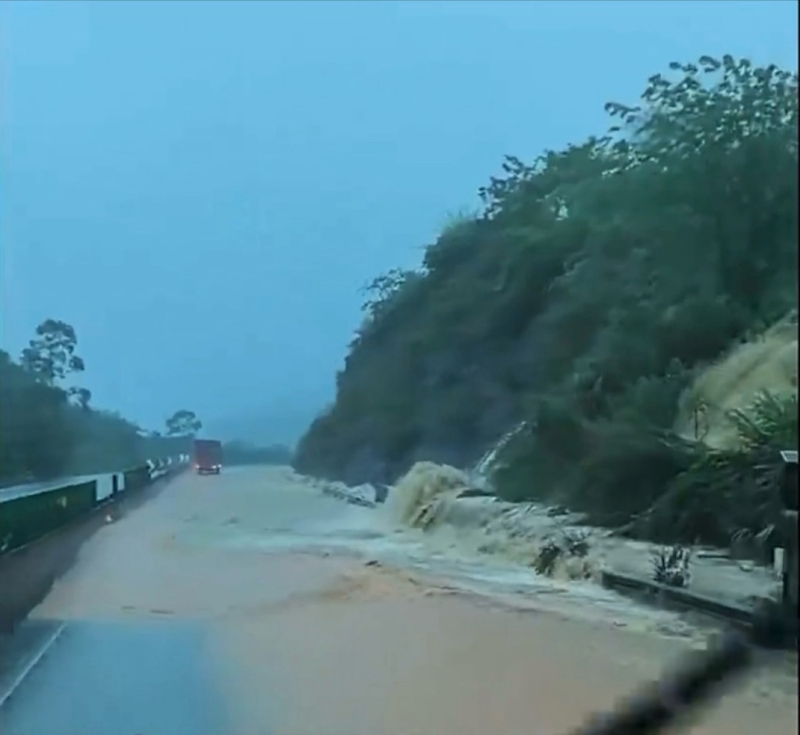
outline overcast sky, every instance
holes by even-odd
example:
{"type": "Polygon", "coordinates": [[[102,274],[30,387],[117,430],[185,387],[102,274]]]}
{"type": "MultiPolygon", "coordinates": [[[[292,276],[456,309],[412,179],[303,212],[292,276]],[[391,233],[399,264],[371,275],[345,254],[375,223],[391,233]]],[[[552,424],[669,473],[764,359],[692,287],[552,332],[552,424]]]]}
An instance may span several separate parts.
{"type": "Polygon", "coordinates": [[[0,150],[1,346],[16,356],[39,322],[51,316],[75,326],[95,403],[155,429],[174,408],[192,408],[204,419],[266,420],[271,439],[289,439],[333,394],[333,379],[360,318],[361,286],[390,267],[415,265],[448,214],[469,205],[508,152],[529,160],[544,148],[564,145],[605,129],[604,101],[635,101],[649,75],[664,70],[669,61],[726,53],[797,68],[797,4],[793,0],[561,2],[374,2],[24,2],[0,6],[0,150]]]}

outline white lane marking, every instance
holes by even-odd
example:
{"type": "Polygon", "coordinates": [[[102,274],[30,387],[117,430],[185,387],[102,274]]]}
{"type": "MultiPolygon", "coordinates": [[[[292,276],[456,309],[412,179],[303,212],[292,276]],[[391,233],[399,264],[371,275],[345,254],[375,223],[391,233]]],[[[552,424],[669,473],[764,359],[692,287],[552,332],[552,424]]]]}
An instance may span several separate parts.
{"type": "Polygon", "coordinates": [[[26,664],[19,673],[15,676],[10,685],[0,696],[0,707],[1,709],[44,656],[60,636],[66,627],[66,623],[61,623],[51,635],[46,640],[34,656],[30,658],[26,664]]]}

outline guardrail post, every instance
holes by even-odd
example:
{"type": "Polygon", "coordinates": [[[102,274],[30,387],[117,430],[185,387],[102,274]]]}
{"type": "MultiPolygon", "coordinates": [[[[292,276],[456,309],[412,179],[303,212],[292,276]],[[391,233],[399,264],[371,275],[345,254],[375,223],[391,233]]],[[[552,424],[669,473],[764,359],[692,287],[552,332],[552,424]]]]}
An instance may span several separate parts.
{"type": "Polygon", "coordinates": [[[798,451],[781,451],[781,458],[784,464],[781,481],[781,499],[784,507],[783,514],[783,535],[785,548],[782,575],[782,604],[786,612],[796,623],[798,611],[798,547],[798,451]]]}

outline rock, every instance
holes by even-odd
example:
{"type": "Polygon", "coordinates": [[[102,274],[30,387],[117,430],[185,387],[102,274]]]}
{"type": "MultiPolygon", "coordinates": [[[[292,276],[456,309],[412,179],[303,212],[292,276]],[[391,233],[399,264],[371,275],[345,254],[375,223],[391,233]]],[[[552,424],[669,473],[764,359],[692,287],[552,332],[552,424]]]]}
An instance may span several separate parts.
{"type": "Polygon", "coordinates": [[[385,502],[387,498],[389,492],[390,486],[384,484],[380,484],[375,487],[375,495],[374,499],[376,503],[380,504],[385,502]]]}
{"type": "Polygon", "coordinates": [[[494,492],[487,490],[479,488],[473,487],[469,487],[464,490],[458,494],[457,498],[491,497],[496,497],[494,492]]]}

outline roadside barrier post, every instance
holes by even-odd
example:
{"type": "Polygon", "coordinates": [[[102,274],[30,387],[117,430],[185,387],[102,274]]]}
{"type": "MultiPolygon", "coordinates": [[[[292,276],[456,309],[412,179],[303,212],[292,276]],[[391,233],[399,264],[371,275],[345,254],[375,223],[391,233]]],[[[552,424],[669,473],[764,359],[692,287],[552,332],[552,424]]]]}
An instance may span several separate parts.
{"type": "Polygon", "coordinates": [[[788,618],[796,624],[798,611],[798,451],[781,451],[781,457],[784,463],[782,475],[781,492],[781,498],[784,509],[783,514],[784,560],[782,574],[782,604],[788,618]]]}

